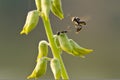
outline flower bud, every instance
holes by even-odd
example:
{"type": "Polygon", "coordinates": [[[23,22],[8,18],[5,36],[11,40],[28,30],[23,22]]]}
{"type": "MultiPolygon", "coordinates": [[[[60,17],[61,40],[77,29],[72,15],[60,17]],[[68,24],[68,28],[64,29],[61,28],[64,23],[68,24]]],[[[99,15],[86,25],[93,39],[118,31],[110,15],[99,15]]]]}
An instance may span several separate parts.
{"type": "Polygon", "coordinates": [[[72,54],[73,47],[72,49],[72,47],[66,34],[67,33],[61,33],[58,35],[58,39],[61,49],[70,54],[72,54]]]}
{"type": "Polygon", "coordinates": [[[51,4],[51,0],[41,0],[41,5],[42,11],[46,18],[47,17],[48,17],[50,12],[51,4]]]}
{"type": "Polygon", "coordinates": [[[37,10],[40,11],[41,11],[41,0],[35,0],[37,10]]]}
{"type": "Polygon", "coordinates": [[[64,17],[62,9],[61,0],[52,0],[52,5],[51,10],[54,15],[61,19],[65,18],[64,17]]]}
{"type": "Polygon", "coordinates": [[[60,79],[61,75],[61,66],[59,60],[57,58],[53,58],[55,59],[52,59],[50,63],[51,69],[53,73],[55,79],[58,80],[60,79]]]}
{"type": "Polygon", "coordinates": [[[47,57],[43,57],[39,59],[34,70],[33,71],[31,75],[26,78],[28,79],[35,78],[36,79],[40,77],[46,73],[47,65],[47,59],[48,61],[47,57]]]}
{"type": "Polygon", "coordinates": [[[38,51],[39,51],[38,54],[37,60],[39,60],[39,58],[46,57],[48,53],[48,45],[47,41],[44,40],[39,42],[38,51]]]}
{"type": "Polygon", "coordinates": [[[73,47],[73,51],[72,51],[75,56],[79,56],[83,58],[85,58],[84,55],[88,54],[94,51],[91,49],[87,49],[80,46],[74,41],[71,39],[69,41],[72,47],[73,47]]]}
{"type": "Polygon", "coordinates": [[[59,39],[58,41],[58,36],[56,35],[53,36],[55,44],[60,53],[62,53],[62,49],[60,48],[59,39]]]}
{"type": "Polygon", "coordinates": [[[35,10],[29,12],[28,13],[25,24],[22,31],[21,30],[20,34],[27,34],[35,28],[39,20],[39,11],[35,10]]]}
{"type": "Polygon", "coordinates": [[[54,37],[54,40],[57,46],[59,47],[60,46],[57,35],[52,36],[54,37]]]}
{"type": "Polygon", "coordinates": [[[59,33],[58,37],[59,45],[60,43],[60,48],[66,52],[75,56],[79,56],[83,58],[85,58],[84,54],[85,55],[90,53],[94,50],[90,49],[87,49],[80,46],[74,41],[72,39],[68,39],[67,35],[64,33],[59,33]]]}

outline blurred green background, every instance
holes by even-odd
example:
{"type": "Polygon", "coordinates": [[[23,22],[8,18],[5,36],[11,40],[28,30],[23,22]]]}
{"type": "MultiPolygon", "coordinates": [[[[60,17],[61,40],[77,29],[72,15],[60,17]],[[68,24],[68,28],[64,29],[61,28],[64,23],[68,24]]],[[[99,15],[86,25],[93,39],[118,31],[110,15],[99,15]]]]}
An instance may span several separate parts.
{"type": "MultiPolygon", "coordinates": [[[[95,51],[91,54],[86,56],[86,58],[84,59],[77,57],[72,56],[65,53],[63,54],[62,55],[67,71],[70,77],[70,80],[99,80],[99,79],[103,80],[109,79],[107,80],[114,79],[120,79],[120,25],[120,0],[62,0],[64,15],[65,13],[65,17],[66,18],[61,21],[52,14],[50,14],[52,28],[54,33],[58,31],[67,29],[68,26],[73,27],[73,25],[71,22],[71,17],[74,16],[85,17],[89,17],[89,19],[87,22],[87,27],[85,27],[81,30],[79,34],[75,34],[75,29],[71,28],[69,32],[67,33],[69,37],[73,39],[82,46],[86,48],[91,48],[95,51]]],[[[47,40],[45,32],[41,18],[40,20],[37,28],[34,30],[28,35],[21,35],[19,34],[24,24],[28,11],[35,9],[36,9],[35,5],[34,0],[0,0],[0,79],[3,80],[25,80],[27,76],[31,73],[34,68],[37,55],[37,49],[39,41],[44,39],[47,40]]],[[[41,76],[42,80],[54,80],[53,76],[48,63],[48,67],[46,75],[42,77],[41,76]]],[[[52,57],[51,52],[50,50],[49,55],[51,57],[52,57]]]]}

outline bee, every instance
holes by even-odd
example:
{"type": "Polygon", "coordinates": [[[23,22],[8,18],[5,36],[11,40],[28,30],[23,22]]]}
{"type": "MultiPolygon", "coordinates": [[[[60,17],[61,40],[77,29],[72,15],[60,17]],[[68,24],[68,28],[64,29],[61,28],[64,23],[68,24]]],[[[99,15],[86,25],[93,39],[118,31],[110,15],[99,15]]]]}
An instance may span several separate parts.
{"type": "Polygon", "coordinates": [[[74,24],[76,29],[76,33],[80,32],[80,31],[85,24],[86,26],[86,22],[81,20],[79,17],[72,17],[72,21],[74,24]]]}

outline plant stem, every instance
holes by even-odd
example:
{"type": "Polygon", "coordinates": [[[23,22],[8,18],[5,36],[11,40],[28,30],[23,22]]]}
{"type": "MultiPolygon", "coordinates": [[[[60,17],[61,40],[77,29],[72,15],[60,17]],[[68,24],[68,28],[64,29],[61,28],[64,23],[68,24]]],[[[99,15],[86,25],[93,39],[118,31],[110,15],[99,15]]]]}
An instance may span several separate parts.
{"type": "Polygon", "coordinates": [[[42,18],[46,32],[48,38],[48,42],[49,41],[52,52],[52,53],[54,57],[55,58],[59,59],[60,63],[61,63],[62,73],[62,78],[65,79],[69,79],[68,75],[65,68],[63,61],[60,55],[60,52],[57,47],[53,37],[53,32],[52,31],[50,21],[48,16],[46,19],[46,16],[42,16],[42,18]]]}

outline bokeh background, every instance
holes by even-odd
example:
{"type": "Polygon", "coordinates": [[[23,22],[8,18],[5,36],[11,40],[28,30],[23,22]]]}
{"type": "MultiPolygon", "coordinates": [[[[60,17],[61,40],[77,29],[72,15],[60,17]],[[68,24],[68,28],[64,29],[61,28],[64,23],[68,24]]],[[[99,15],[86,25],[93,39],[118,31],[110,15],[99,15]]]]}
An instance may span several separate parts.
{"type": "MultiPolygon", "coordinates": [[[[77,57],[64,53],[62,55],[67,71],[70,77],[70,80],[101,80],[120,79],[120,8],[120,0],[62,0],[63,8],[64,13],[65,17],[62,21],[60,20],[52,14],[50,14],[52,28],[54,33],[61,30],[65,30],[69,27],[68,26],[72,27],[67,34],[68,34],[69,38],[73,39],[82,46],[86,48],[91,48],[95,51],[91,54],[86,56],[86,58],[84,59],[77,57]],[[74,16],[85,17],[89,17],[89,20],[87,20],[87,27],[85,27],[81,30],[79,34],[76,34],[72,24],[71,21],[71,17],[74,16]]],[[[3,80],[25,80],[27,76],[31,73],[34,68],[38,50],[37,51],[38,44],[40,40],[47,40],[45,32],[43,25],[41,18],[36,29],[32,31],[29,35],[21,35],[19,34],[24,24],[28,11],[35,9],[36,9],[35,5],[34,0],[0,0],[0,79],[3,80]]],[[[48,67],[46,75],[42,77],[41,76],[42,80],[54,80],[53,76],[48,63],[48,67]]],[[[52,57],[51,52],[49,49],[49,56],[52,57]]]]}

